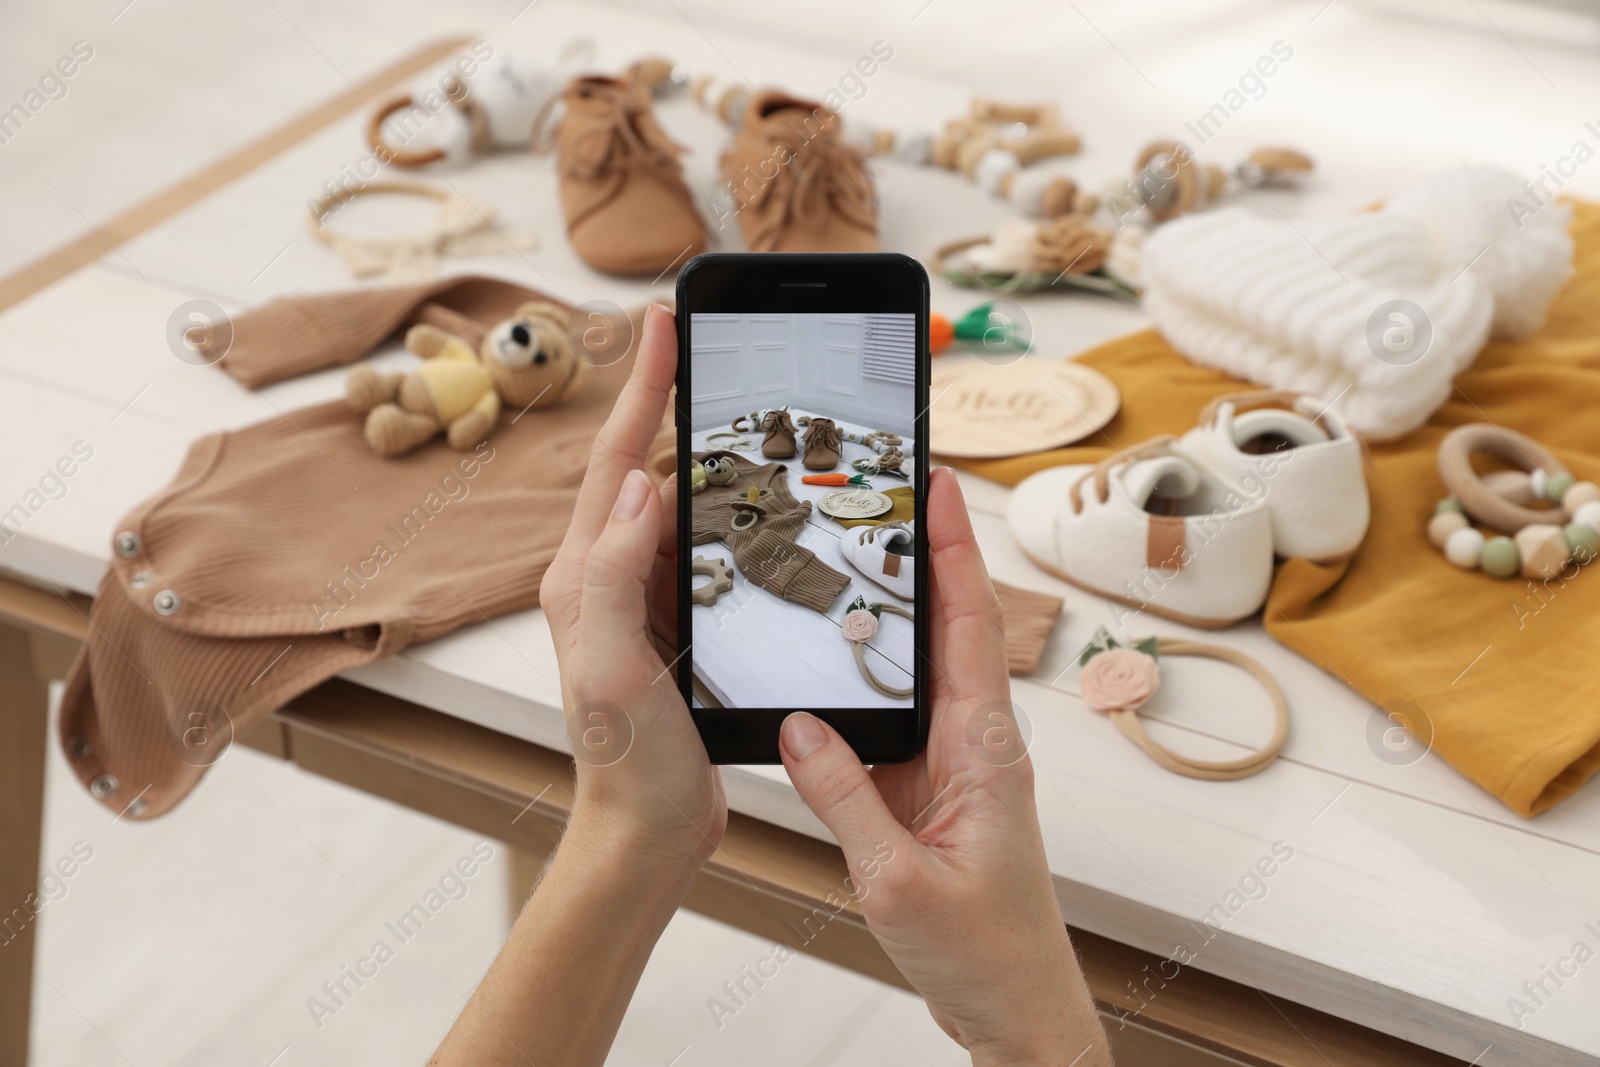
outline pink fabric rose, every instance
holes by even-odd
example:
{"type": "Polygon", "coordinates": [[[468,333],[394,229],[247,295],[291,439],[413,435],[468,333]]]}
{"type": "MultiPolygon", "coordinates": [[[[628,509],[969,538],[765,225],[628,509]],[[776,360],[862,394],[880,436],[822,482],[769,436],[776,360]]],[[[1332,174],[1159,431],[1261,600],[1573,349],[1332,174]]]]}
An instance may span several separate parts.
{"type": "Polygon", "coordinates": [[[1114,648],[1094,655],[1081,669],[1080,684],[1085,704],[1094,710],[1106,712],[1140,708],[1151,699],[1159,687],[1160,679],[1157,660],[1136,648],[1114,648]]]}
{"type": "Polygon", "coordinates": [[[875,634],[878,624],[878,618],[868,609],[857,609],[849,612],[844,616],[842,625],[844,636],[854,642],[866,642],[875,634]]]}

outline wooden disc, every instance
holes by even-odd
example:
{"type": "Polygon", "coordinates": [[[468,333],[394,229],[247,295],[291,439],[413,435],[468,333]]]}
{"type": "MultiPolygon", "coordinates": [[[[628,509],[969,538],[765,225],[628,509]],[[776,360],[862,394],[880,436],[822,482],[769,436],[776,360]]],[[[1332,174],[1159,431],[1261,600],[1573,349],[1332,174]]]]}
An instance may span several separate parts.
{"type": "Polygon", "coordinates": [[[1069,445],[1106,426],[1120,407],[1120,393],[1112,381],[1097,371],[1071,361],[1024,358],[1003,366],[981,361],[942,365],[934,371],[931,381],[930,432],[932,453],[965,458],[994,458],[1036,452],[1069,445]]]}
{"type": "Polygon", "coordinates": [[[873,490],[856,487],[837,491],[824,496],[816,505],[823,513],[841,519],[849,520],[874,518],[889,512],[893,506],[893,500],[885,494],[873,490]]]}

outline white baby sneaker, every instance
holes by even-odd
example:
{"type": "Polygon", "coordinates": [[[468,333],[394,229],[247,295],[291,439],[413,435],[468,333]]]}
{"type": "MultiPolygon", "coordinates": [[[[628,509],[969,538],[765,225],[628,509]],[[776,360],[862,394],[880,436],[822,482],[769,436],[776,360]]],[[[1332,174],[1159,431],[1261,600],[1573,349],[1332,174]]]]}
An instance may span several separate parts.
{"type": "Polygon", "coordinates": [[[840,540],[841,551],[847,561],[865,577],[901,600],[913,601],[915,597],[915,577],[914,538],[911,525],[896,522],[878,526],[867,526],[847,529],[840,540]]]}
{"type": "Polygon", "coordinates": [[[1065,466],[1038,472],[1017,485],[1010,497],[1007,517],[1012,534],[1026,555],[1041,568],[1087,590],[1196,627],[1219,628],[1248,617],[1262,606],[1272,577],[1273,555],[1271,522],[1263,499],[1247,497],[1179,442],[1161,437],[1098,464],[1065,466]]]}
{"type": "Polygon", "coordinates": [[[1247,498],[1263,498],[1271,521],[1275,554],[1280,557],[1330,561],[1346,558],[1360,545],[1368,527],[1370,511],[1361,444],[1340,415],[1321,400],[1309,395],[1266,391],[1222,397],[1202,412],[1200,424],[1182,437],[1182,446],[1247,498]]]}

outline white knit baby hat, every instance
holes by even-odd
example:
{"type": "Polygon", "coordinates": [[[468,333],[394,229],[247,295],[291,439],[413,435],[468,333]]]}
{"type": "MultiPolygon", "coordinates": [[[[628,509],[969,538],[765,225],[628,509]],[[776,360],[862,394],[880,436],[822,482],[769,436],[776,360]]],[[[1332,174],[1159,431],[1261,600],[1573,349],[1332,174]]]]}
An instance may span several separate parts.
{"type": "Polygon", "coordinates": [[[1454,376],[1471,364],[1489,338],[1522,338],[1542,324],[1550,303],[1571,273],[1570,208],[1553,202],[1532,210],[1523,182],[1511,173],[1479,166],[1440,173],[1395,195],[1378,211],[1345,217],[1291,222],[1234,208],[1190,215],[1159,227],[1143,243],[1140,268],[1145,308],[1164,337],[1190,360],[1269,387],[1310,393],[1332,402],[1356,431],[1374,440],[1398,437],[1421,425],[1448,397],[1454,376]]]}

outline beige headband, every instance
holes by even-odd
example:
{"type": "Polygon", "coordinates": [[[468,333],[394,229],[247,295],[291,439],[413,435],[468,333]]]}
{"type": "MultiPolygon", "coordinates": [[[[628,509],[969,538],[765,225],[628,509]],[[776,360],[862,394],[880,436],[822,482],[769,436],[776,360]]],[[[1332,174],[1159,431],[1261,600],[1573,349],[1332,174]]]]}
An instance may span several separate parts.
{"type": "Polygon", "coordinates": [[[1274,704],[1275,720],[1273,735],[1264,747],[1240,759],[1219,761],[1200,760],[1180,755],[1154,741],[1145,730],[1136,709],[1125,708],[1108,711],[1108,717],[1122,734],[1141,748],[1167,770],[1189,777],[1210,780],[1236,780],[1259,773],[1276,759],[1287,739],[1289,723],[1286,699],[1280,686],[1261,664],[1245,654],[1224,646],[1179,639],[1159,638],[1157,647],[1162,656],[1201,656],[1229,662],[1249,672],[1265,687],[1274,704]]]}

